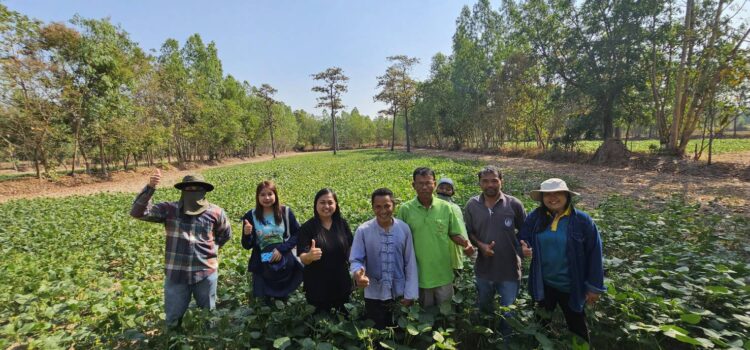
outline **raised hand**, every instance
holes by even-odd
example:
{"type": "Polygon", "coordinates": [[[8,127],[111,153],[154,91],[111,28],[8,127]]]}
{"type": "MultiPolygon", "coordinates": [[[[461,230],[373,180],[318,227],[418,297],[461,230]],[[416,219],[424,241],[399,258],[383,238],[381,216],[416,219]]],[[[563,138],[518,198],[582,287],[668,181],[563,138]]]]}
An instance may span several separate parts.
{"type": "Polygon", "coordinates": [[[243,222],[243,226],[242,231],[243,235],[248,235],[252,234],[253,230],[253,227],[251,223],[246,219],[244,219],[243,222]]]}
{"type": "Polygon", "coordinates": [[[521,245],[523,254],[525,257],[532,257],[533,253],[533,249],[529,247],[526,241],[522,240],[520,241],[521,245]]]}
{"type": "Polygon", "coordinates": [[[156,188],[156,186],[160,183],[161,177],[161,173],[160,169],[156,168],[154,172],[150,175],[148,186],[152,188],[156,188]]]}
{"type": "Polygon", "coordinates": [[[314,239],[312,239],[311,246],[309,252],[305,253],[299,256],[305,265],[308,265],[313,262],[316,261],[320,260],[322,256],[322,251],[321,249],[316,247],[316,243],[314,239]]]}
{"type": "Polygon", "coordinates": [[[355,271],[354,276],[353,274],[355,285],[359,288],[364,288],[368,286],[369,286],[369,279],[365,274],[365,270],[362,266],[359,270],[355,271]]]}

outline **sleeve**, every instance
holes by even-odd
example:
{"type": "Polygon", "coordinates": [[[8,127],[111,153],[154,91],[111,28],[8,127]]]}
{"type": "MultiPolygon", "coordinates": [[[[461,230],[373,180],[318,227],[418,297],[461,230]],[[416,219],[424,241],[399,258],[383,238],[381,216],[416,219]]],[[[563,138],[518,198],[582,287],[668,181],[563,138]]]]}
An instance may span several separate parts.
{"type": "Polygon", "coordinates": [[[416,260],[410,228],[405,223],[402,225],[406,238],[406,243],[404,253],[405,284],[404,295],[405,299],[415,300],[419,298],[418,277],[418,273],[416,260]]]}
{"type": "Polygon", "coordinates": [[[462,219],[463,216],[460,214],[460,210],[457,205],[449,205],[450,211],[449,209],[450,214],[449,235],[452,236],[459,235],[466,238],[466,229],[464,223],[462,219]]]}
{"type": "Polygon", "coordinates": [[[366,254],[366,247],[364,239],[363,228],[361,224],[353,237],[353,241],[349,258],[350,266],[349,271],[351,275],[356,271],[365,266],[366,254]]]}
{"type": "Polygon", "coordinates": [[[475,229],[474,228],[472,224],[473,221],[471,212],[469,210],[469,206],[471,199],[466,204],[463,211],[464,223],[466,232],[469,237],[471,237],[471,235],[476,235],[475,229]]]}
{"type": "Polygon", "coordinates": [[[299,224],[296,219],[290,207],[285,207],[288,212],[289,224],[288,222],[289,238],[276,248],[283,254],[293,249],[298,243],[298,238],[299,224]]]}
{"type": "Polygon", "coordinates": [[[531,239],[532,239],[535,222],[538,212],[535,210],[530,213],[526,218],[523,223],[518,233],[519,245],[521,240],[525,240],[529,245],[532,245],[531,239]]]}
{"type": "MultiPolygon", "coordinates": [[[[241,228],[241,243],[244,249],[252,249],[255,244],[255,239],[256,235],[255,232],[255,228],[253,228],[253,232],[249,235],[245,235],[241,228]]],[[[252,223],[252,210],[249,210],[241,219],[241,227],[244,225],[244,220],[247,220],[252,223]]]]}
{"type": "Polygon", "coordinates": [[[309,252],[311,244],[312,237],[311,230],[311,221],[307,221],[307,222],[303,224],[300,228],[297,233],[298,238],[297,245],[298,249],[297,250],[297,254],[298,256],[304,253],[309,252]]]}
{"type": "Polygon", "coordinates": [[[218,221],[214,228],[215,240],[218,246],[220,247],[230,240],[232,235],[231,228],[228,218],[224,210],[220,209],[218,221]]]}
{"type": "Polygon", "coordinates": [[[153,205],[151,198],[155,192],[155,188],[146,185],[144,188],[137,196],[131,207],[130,215],[135,218],[143,221],[159,223],[164,223],[166,220],[168,212],[168,203],[164,202],[153,205]]]}
{"type": "Polygon", "coordinates": [[[524,223],[527,216],[525,209],[523,205],[520,201],[516,199],[514,202],[515,206],[515,210],[514,211],[515,215],[514,222],[515,228],[519,231],[520,231],[524,223]]]}
{"type": "Polygon", "coordinates": [[[585,283],[588,292],[601,293],[607,292],[603,282],[604,276],[603,265],[602,242],[596,225],[591,218],[587,216],[586,231],[585,255],[586,261],[586,274],[585,283]]]}

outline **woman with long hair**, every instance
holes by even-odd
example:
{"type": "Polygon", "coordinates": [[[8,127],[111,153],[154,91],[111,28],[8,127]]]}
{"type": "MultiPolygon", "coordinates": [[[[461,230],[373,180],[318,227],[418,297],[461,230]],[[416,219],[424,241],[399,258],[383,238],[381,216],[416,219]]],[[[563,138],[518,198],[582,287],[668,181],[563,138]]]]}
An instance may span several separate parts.
{"type": "Polygon", "coordinates": [[[263,298],[266,303],[270,303],[273,298],[283,300],[302,283],[302,266],[296,256],[295,251],[298,239],[299,224],[292,211],[289,207],[281,205],[275,183],[271,181],[263,181],[257,185],[255,195],[255,208],[247,212],[242,219],[243,225],[242,246],[246,249],[253,249],[248,264],[248,271],[253,274],[252,282],[253,296],[257,298],[263,298]]]}
{"type": "MultiPolygon", "coordinates": [[[[575,208],[571,198],[579,194],[570,190],[562,179],[552,178],[541,183],[539,190],[535,190],[530,193],[531,198],[539,202],[540,206],[528,215],[519,233],[519,237],[524,255],[532,258],[529,275],[529,291],[533,299],[538,302],[538,308],[551,312],[559,305],[563,312],[569,330],[589,342],[589,334],[584,311],[584,304],[593,305],[599,298],[600,294],[605,292],[603,267],[602,244],[596,225],[589,215],[575,208]]],[[[543,319],[542,324],[550,322],[543,319]]]]}
{"type": "Polygon", "coordinates": [[[350,250],[353,238],[349,225],[342,217],[336,193],[331,188],[324,188],[317,192],[314,201],[314,217],[303,224],[299,230],[298,253],[301,261],[305,266],[303,271],[305,295],[308,303],[314,306],[316,313],[328,312],[332,309],[342,313],[346,313],[344,306],[349,300],[352,289],[352,281],[348,271],[350,250]]]}

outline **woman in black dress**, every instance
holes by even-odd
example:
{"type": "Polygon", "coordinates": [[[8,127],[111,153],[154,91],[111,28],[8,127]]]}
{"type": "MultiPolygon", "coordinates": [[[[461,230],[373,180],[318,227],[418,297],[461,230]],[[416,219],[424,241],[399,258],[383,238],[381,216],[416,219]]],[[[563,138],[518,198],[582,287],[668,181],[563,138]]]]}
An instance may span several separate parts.
{"type": "Polygon", "coordinates": [[[300,259],[305,266],[303,272],[304,290],[308,303],[315,307],[315,313],[329,312],[332,308],[339,312],[346,313],[344,306],[349,300],[352,289],[352,281],[348,271],[348,260],[353,237],[347,221],[342,218],[336,194],[332,189],[324,188],[316,194],[314,202],[314,217],[303,224],[298,233],[298,252],[300,259]]]}

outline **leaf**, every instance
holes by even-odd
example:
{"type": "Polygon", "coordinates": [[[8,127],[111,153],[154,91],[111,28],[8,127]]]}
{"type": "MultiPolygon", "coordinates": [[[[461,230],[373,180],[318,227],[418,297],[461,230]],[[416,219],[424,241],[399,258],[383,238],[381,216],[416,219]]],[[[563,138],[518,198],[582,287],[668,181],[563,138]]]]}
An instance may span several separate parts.
{"type": "Polygon", "coordinates": [[[435,331],[434,333],[433,331],[433,337],[432,337],[435,341],[439,343],[443,343],[445,340],[443,336],[440,332],[435,331]]]}
{"type": "Polygon", "coordinates": [[[701,315],[692,313],[684,313],[680,315],[681,320],[690,324],[694,325],[699,323],[701,319],[701,315]]]}
{"type": "Polygon", "coordinates": [[[284,349],[291,345],[291,341],[289,337],[282,337],[274,340],[273,345],[274,349],[284,349]]]}

